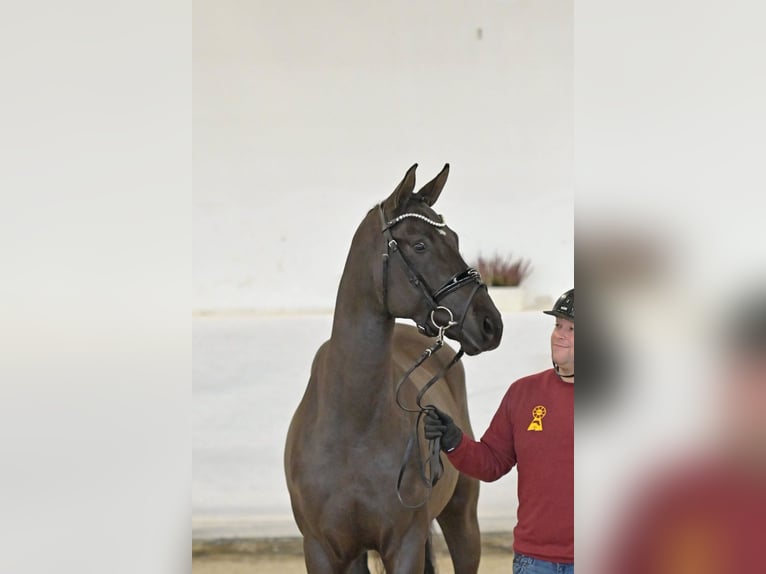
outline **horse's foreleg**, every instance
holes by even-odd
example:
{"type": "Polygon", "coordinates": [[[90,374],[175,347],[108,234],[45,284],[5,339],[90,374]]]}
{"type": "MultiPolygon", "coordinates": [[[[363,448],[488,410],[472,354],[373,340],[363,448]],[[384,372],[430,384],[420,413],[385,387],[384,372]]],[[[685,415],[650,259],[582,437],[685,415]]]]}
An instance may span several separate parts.
{"type": "Polygon", "coordinates": [[[337,574],[345,572],[347,565],[332,559],[330,555],[320,543],[315,538],[305,535],[303,543],[305,562],[308,574],[337,574]]]}
{"type": "Polygon", "coordinates": [[[481,550],[480,534],[477,516],[477,507],[479,491],[479,481],[461,473],[458,480],[454,493],[447,505],[437,519],[446,541],[452,560],[455,574],[474,574],[478,572],[481,550]]]}
{"type": "Polygon", "coordinates": [[[354,561],[348,571],[348,574],[371,574],[368,565],[368,553],[364,552],[361,556],[354,561]]]}
{"type": "Polygon", "coordinates": [[[386,573],[405,574],[423,574],[425,570],[426,558],[426,541],[429,530],[420,528],[421,529],[412,529],[411,532],[404,536],[399,544],[395,544],[381,554],[386,573]]]}

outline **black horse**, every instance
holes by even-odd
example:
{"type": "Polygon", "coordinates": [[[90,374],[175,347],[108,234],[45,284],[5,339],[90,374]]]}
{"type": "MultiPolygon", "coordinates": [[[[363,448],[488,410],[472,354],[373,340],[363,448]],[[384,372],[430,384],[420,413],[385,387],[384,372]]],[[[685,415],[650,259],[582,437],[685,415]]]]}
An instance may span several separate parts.
{"type": "MultiPolygon", "coordinates": [[[[415,164],[390,196],[366,215],[355,233],[338,291],[331,338],[316,352],[306,392],[292,419],[286,441],[285,470],[294,516],[304,538],[304,552],[308,573],[367,572],[367,550],[378,551],[387,572],[419,574],[433,569],[429,550],[431,521],[437,519],[445,537],[457,574],[477,573],[480,555],[480,537],[476,513],[479,482],[457,472],[444,457],[444,474],[431,491],[420,478],[419,460],[411,456],[401,487],[406,504],[429,498],[427,503],[413,510],[397,499],[397,476],[416,415],[399,409],[394,398],[396,383],[431,342],[426,336],[436,336],[438,325],[448,325],[446,336],[459,342],[466,354],[473,355],[498,347],[503,329],[501,317],[476,272],[468,268],[458,249],[458,237],[432,208],[441,193],[449,172],[448,165],[415,195],[415,164]],[[396,317],[413,319],[419,328],[394,323],[396,317]]],[[[463,368],[459,363],[427,393],[427,402],[450,414],[464,431],[471,437],[463,368]]],[[[414,406],[419,389],[450,362],[456,353],[446,344],[407,379],[401,389],[401,401],[414,406]]]]}

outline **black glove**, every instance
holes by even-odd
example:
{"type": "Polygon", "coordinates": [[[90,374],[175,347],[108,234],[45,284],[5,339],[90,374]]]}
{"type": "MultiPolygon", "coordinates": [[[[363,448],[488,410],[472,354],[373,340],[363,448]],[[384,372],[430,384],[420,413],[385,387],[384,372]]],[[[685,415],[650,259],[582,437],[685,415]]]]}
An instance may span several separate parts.
{"type": "Polygon", "coordinates": [[[449,452],[460,444],[463,434],[450,416],[435,407],[433,409],[429,409],[428,413],[424,418],[424,433],[426,438],[430,440],[441,437],[441,449],[447,452],[449,452]]]}

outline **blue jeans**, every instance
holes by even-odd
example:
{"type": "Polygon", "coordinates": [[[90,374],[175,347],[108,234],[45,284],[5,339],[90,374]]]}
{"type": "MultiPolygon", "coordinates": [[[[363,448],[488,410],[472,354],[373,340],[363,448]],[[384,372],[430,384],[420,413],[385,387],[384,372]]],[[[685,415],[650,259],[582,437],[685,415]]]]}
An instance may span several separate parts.
{"type": "Polygon", "coordinates": [[[516,553],[513,560],[513,574],[574,574],[574,563],[562,563],[550,562],[520,554],[516,553]]]}

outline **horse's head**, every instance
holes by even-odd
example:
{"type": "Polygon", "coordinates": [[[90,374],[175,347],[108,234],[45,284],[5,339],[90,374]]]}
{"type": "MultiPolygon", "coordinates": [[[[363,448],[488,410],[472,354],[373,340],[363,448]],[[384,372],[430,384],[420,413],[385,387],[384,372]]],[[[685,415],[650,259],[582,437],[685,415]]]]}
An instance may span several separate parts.
{"type": "Polygon", "coordinates": [[[384,249],[381,299],[385,308],[392,316],[413,319],[421,332],[429,336],[436,336],[440,326],[446,326],[446,336],[461,343],[467,355],[473,355],[496,348],[500,343],[503,327],[501,316],[491,299],[477,271],[469,268],[459,251],[458,236],[432,208],[442,191],[449,173],[448,165],[431,181],[414,194],[416,163],[408,171],[393,193],[377,208],[384,249]]]}

